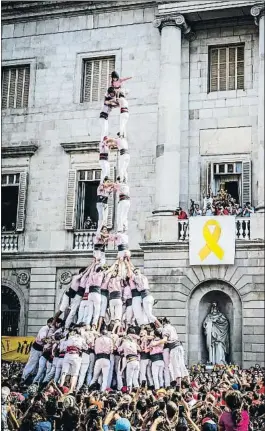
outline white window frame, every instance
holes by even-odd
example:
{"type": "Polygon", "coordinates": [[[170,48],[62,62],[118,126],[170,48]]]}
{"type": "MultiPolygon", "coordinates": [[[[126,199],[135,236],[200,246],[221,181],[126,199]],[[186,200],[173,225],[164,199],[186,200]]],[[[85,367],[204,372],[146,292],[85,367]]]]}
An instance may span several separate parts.
{"type": "Polygon", "coordinates": [[[85,107],[93,105],[98,108],[101,106],[103,101],[81,102],[81,95],[83,78],[82,73],[83,75],[83,63],[85,60],[94,59],[98,58],[99,59],[107,57],[115,56],[115,67],[117,71],[121,74],[122,52],[121,48],[116,50],[93,51],[78,53],[76,57],[75,76],[74,102],[76,104],[82,105],[85,107]]]}
{"type": "Polygon", "coordinates": [[[29,109],[29,108],[34,107],[35,100],[35,93],[36,71],[36,58],[22,58],[24,59],[20,59],[4,60],[2,62],[2,67],[14,67],[18,66],[27,65],[30,67],[30,77],[29,88],[28,105],[27,107],[19,108],[7,108],[3,109],[4,112],[9,113],[14,113],[19,114],[20,112],[22,113],[29,109]]]}

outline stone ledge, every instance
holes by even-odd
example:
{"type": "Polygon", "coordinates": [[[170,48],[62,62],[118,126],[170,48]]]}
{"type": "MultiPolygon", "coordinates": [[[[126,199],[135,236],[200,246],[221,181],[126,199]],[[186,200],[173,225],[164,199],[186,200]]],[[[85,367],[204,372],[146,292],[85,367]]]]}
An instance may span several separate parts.
{"type": "Polygon", "coordinates": [[[157,0],[158,5],[158,9],[159,15],[175,13],[187,14],[191,13],[195,14],[196,13],[204,12],[215,11],[223,9],[228,9],[249,7],[263,3],[258,0],[222,0],[224,1],[216,0],[190,0],[192,1],[181,0],[177,2],[172,1],[172,2],[160,0],[157,0]]]}
{"type": "Polygon", "coordinates": [[[2,158],[6,158],[27,157],[32,157],[39,147],[35,141],[31,141],[29,142],[23,142],[20,144],[12,144],[8,146],[7,145],[2,146],[1,155],[2,153],[2,158]]]}
{"type": "Polygon", "coordinates": [[[76,142],[62,143],[60,144],[64,151],[69,154],[74,153],[81,153],[98,152],[98,142],[96,141],[89,141],[87,142],[76,142]]]}

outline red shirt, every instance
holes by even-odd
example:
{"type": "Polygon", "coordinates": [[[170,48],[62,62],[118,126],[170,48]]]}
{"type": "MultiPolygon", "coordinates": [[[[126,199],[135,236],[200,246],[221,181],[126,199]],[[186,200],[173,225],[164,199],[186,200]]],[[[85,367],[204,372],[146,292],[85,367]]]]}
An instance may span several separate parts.
{"type": "Polygon", "coordinates": [[[178,219],[187,219],[188,218],[186,212],[184,211],[180,211],[178,217],[178,219]]]}

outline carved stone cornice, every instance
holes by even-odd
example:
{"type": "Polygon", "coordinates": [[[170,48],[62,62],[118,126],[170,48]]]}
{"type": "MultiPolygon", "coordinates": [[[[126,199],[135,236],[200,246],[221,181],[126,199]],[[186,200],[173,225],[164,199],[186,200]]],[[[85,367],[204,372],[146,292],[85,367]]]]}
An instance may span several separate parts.
{"type": "Polygon", "coordinates": [[[38,148],[38,144],[31,142],[27,143],[17,144],[12,144],[7,146],[3,145],[1,150],[2,158],[7,158],[26,157],[30,157],[34,155],[38,148]]]}
{"type": "Polygon", "coordinates": [[[87,142],[74,142],[62,143],[60,144],[64,151],[69,154],[74,153],[81,153],[96,152],[100,151],[98,149],[98,142],[96,141],[89,141],[87,142]]]}
{"type": "Polygon", "coordinates": [[[170,15],[157,16],[155,20],[153,22],[154,27],[158,28],[161,32],[163,28],[164,27],[169,26],[173,26],[180,27],[185,37],[189,39],[190,40],[194,40],[196,37],[195,33],[191,30],[191,28],[187,23],[184,16],[180,14],[174,14],[176,15],[168,14],[170,15]]]}
{"type": "Polygon", "coordinates": [[[251,14],[254,18],[255,23],[258,27],[259,23],[259,21],[262,16],[264,16],[265,8],[264,4],[262,5],[255,5],[251,8],[250,12],[251,14]]]}

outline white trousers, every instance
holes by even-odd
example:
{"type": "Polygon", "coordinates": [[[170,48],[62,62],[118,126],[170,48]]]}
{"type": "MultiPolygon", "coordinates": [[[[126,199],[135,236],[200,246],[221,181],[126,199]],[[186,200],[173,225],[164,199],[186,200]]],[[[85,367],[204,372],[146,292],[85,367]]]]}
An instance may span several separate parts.
{"type": "Polygon", "coordinates": [[[117,230],[118,232],[122,232],[128,230],[128,214],[130,207],[130,199],[125,199],[123,200],[118,202],[117,211],[117,230]]]}
{"type": "Polygon", "coordinates": [[[80,368],[78,381],[76,391],[78,392],[83,385],[85,381],[86,375],[88,371],[90,359],[90,354],[84,353],[83,351],[82,356],[81,366],[80,368]]]}
{"type": "Polygon", "coordinates": [[[81,302],[82,298],[80,295],[76,294],[74,298],[71,300],[70,311],[67,317],[65,324],[65,328],[67,329],[71,326],[70,325],[74,320],[81,302]]]}
{"type": "Polygon", "coordinates": [[[110,367],[108,377],[107,383],[107,387],[110,388],[112,383],[114,370],[114,356],[112,353],[110,356],[110,367]]]}
{"type": "Polygon", "coordinates": [[[101,170],[101,174],[100,183],[103,183],[105,177],[110,177],[110,165],[108,160],[99,160],[99,162],[101,170]]]}
{"type": "Polygon", "coordinates": [[[134,361],[127,362],[126,371],[126,379],[127,387],[130,388],[135,387],[133,388],[138,388],[139,386],[139,374],[140,368],[139,361],[137,360],[132,360],[134,361]]]}
{"type": "Polygon", "coordinates": [[[90,324],[97,326],[100,314],[101,300],[101,294],[96,292],[91,292],[90,294],[89,292],[88,300],[82,302],[86,302],[84,314],[84,319],[83,321],[88,325],[92,325],[90,324]]]}
{"type": "Polygon", "coordinates": [[[107,225],[108,211],[108,204],[100,203],[102,202],[97,202],[96,207],[97,207],[98,215],[98,225],[97,232],[99,233],[102,227],[107,225]]]}
{"type": "Polygon", "coordinates": [[[125,155],[120,155],[119,159],[118,174],[119,172],[118,176],[120,176],[122,182],[124,179],[127,183],[128,179],[128,168],[130,160],[130,154],[128,153],[123,154],[125,155]]]}
{"type": "Polygon", "coordinates": [[[94,255],[95,259],[101,263],[101,265],[105,265],[106,261],[106,259],[105,252],[104,252],[100,250],[94,250],[93,253],[93,257],[94,255]]]}
{"type": "Polygon", "coordinates": [[[26,380],[28,376],[35,371],[38,366],[40,357],[42,356],[42,351],[38,351],[36,350],[32,347],[31,349],[29,358],[26,365],[25,365],[22,376],[22,379],[26,380]]]}
{"type": "Polygon", "coordinates": [[[149,294],[142,300],[143,305],[143,309],[148,319],[148,323],[153,323],[157,320],[155,316],[153,314],[153,308],[154,300],[153,296],[149,294]]]}
{"type": "Polygon", "coordinates": [[[133,307],[131,306],[127,306],[125,312],[125,320],[127,324],[127,325],[131,325],[133,322],[133,318],[134,316],[133,311],[133,307]]]}
{"type": "Polygon", "coordinates": [[[103,138],[106,136],[108,136],[108,118],[107,120],[103,118],[100,118],[101,134],[101,141],[103,141],[103,138]]]}
{"type": "Polygon", "coordinates": [[[111,321],[120,321],[121,323],[122,317],[122,302],[121,298],[116,298],[118,299],[111,299],[109,302],[110,315],[111,321]]]}
{"type": "Polygon", "coordinates": [[[102,372],[102,380],[101,387],[101,391],[105,391],[107,387],[107,384],[110,366],[110,360],[105,358],[99,358],[101,359],[97,359],[95,363],[94,370],[93,378],[91,382],[91,385],[97,382],[102,372]]]}
{"type": "Polygon", "coordinates": [[[141,296],[137,296],[132,298],[132,303],[133,313],[138,325],[141,326],[149,323],[146,315],[143,309],[142,304],[142,300],[141,296]]]}
{"type": "Polygon", "coordinates": [[[47,368],[45,377],[43,381],[44,383],[49,382],[54,378],[56,369],[56,365],[58,361],[59,358],[58,357],[54,357],[52,362],[50,370],[47,368]]]}
{"type": "Polygon", "coordinates": [[[124,113],[120,113],[120,136],[122,137],[126,137],[126,127],[129,117],[129,113],[127,112],[122,112],[124,113]]]}
{"type": "Polygon", "coordinates": [[[42,356],[41,356],[39,360],[38,367],[37,375],[35,377],[33,381],[33,383],[41,383],[45,376],[46,372],[47,359],[42,356]]]}
{"type": "Polygon", "coordinates": [[[126,367],[126,359],[124,358],[122,358],[118,355],[114,355],[114,366],[116,374],[117,384],[117,389],[120,390],[122,389],[123,385],[123,374],[124,370],[126,367]]]}
{"type": "Polygon", "coordinates": [[[69,302],[69,297],[64,293],[61,301],[59,311],[63,313],[68,309],[70,305],[69,302]]]}
{"type": "Polygon", "coordinates": [[[77,377],[79,374],[79,372],[81,367],[82,357],[75,353],[71,354],[70,353],[66,353],[63,361],[62,372],[62,374],[64,374],[77,377]]]}
{"type": "Polygon", "coordinates": [[[155,389],[158,390],[158,389],[163,387],[164,385],[164,380],[163,376],[164,368],[164,361],[162,360],[157,360],[159,361],[152,362],[152,373],[155,389]]]}
{"type": "Polygon", "coordinates": [[[84,300],[85,299],[82,299],[79,308],[78,313],[78,317],[77,322],[78,324],[82,322],[86,322],[88,313],[88,309],[87,305],[88,299],[84,300]]]}
{"type": "Polygon", "coordinates": [[[163,350],[164,368],[164,375],[165,387],[170,387],[170,384],[173,379],[171,375],[170,377],[170,369],[169,364],[170,366],[170,359],[169,350],[170,349],[166,348],[163,350]]]}
{"type": "Polygon", "coordinates": [[[95,360],[95,355],[94,353],[90,353],[89,364],[89,366],[86,378],[86,384],[89,386],[92,380],[94,370],[95,360]]]}
{"type": "Polygon", "coordinates": [[[63,362],[64,358],[58,358],[58,360],[56,364],[56,367],[54,379],[55,383],[59,383],[58,382],[60,379],[62,370],[63,362]]]}
{"type": "Polygon", "coordinates": [[[101,295],[101,302],[100,313],[100,317],[105,317],[107,309],[108,302],[108,298],[104,295],[101,295]]]}
{"type": "MultiPolygon", "coordinates": [[[[150,359],[141,359],[140,362],[140,383],[142,384],[143,381],[147,381],[147,377],[148,369],[147,369],[150,362],[150,359]]],[[[150,372],[150,367],[149,370],[150,372]]]]}
{"type": "Polygon", "coordinates": [[[188,376],[188,372],[185,366],[184,351],[182,346],[180,345],[171,350],[170,351],[169,356],[170,354],[170,369],[172,376],[172,380],[176,380],[176,379],[188,376]]]}

